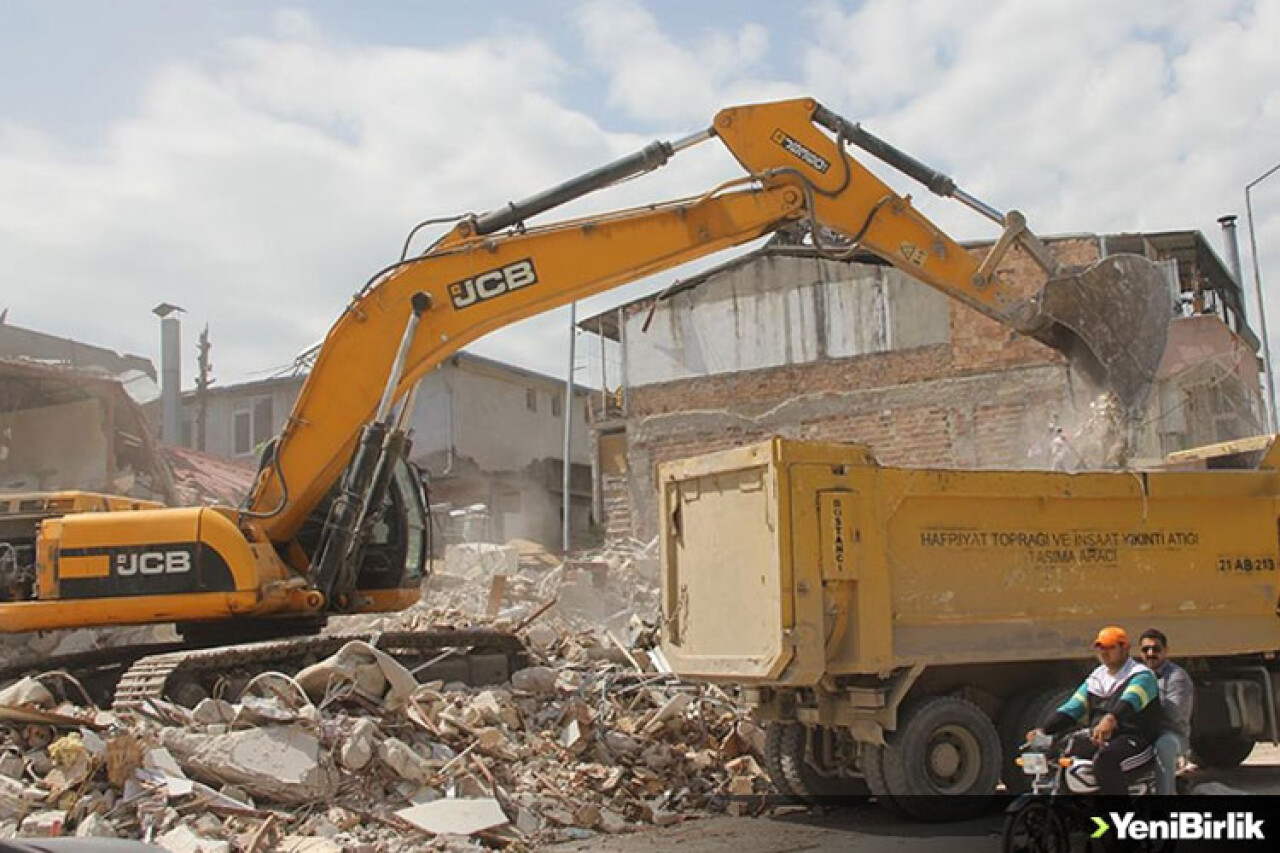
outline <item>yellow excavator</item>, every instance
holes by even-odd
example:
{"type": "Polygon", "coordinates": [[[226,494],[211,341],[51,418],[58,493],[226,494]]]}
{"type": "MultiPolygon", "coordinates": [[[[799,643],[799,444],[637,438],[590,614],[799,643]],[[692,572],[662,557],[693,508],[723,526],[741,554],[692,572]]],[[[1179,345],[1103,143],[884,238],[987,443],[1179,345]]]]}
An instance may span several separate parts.
{"type": "Polygon", "coordinates": [[[453,353],[483,335],[530,316],[787,228],[806,226],[817,251],[835,258],[867,251],[1000,323],[1060,351],[1132,408],[1141,405],[1161,357],[1173,311],[1168,285],[1145,258],[1118,254],[1084,270],[1063,270],[1017,212],[1003,213],[958,188],[955,182],[808,98],[728,108],[717,114],[711,127],[673,142],[660,142],[525,200],[479,215],[467,215],[424,253],[395,262],[372,277],[331,328],[283,431],[265,449],[253,490],[241,507],[168,508],[84,492],[0,497],[0,632],[173,622],[187,640],[207,645],[312,630],[330,613],[396,610],[417,601],[425,559],[423,498],[416,478],[405,461],[407,396],[420,378],[453,353]],[[597,190],[657,169],[682,151],[714,138],[729,149],[745,174],[696,197],[541,225],[530,218],[597,190]],[[941,195],[959,201],[1002,228],[983,258],[962,247],[848,153],[855,145],[941,195]],[[996,270],[1015,244],[1044,270],[1044,286],[1032,295],[1016,295],[996,270]]]}

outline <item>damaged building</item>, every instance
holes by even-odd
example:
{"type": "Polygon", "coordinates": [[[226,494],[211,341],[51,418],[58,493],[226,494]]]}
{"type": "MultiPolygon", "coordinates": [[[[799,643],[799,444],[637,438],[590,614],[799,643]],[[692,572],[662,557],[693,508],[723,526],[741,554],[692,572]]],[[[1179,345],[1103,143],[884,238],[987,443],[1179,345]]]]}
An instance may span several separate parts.
{"type": "Polygon", "coordinates": [[[148,359],[4,323],[0,325],[0,492],[13,493],[74,489],[123,495],[171,503],[177,498],[172,473],[158,451],[147,406],[158,397],[154,369],[148,359]]]}
{"type": "MultiPolygon", "coordinates": [[[[869,444],[881,463],[967,468],[1058,468],[1054,438],[1071,443],[1071,468],[1105,468],[1108,452],[1089,441],[1113,413],[1055,351],[1011,331],[868,254],[841,261],[822,258],[803,239],[774,239],[760,249],[670,286],[658,299],[644,298],[581,321],[580,326],[616,346],[621,375],[617,388],[596,394],[592,408],[597,500],[608,538],[655,536],[655,466],[663,461],[731,447],[772,435],[869,444]]],[[[1176,311],[1165,355],[1143,416],[1130,426],[1127,458],[1159,458],[1179,449],[1256,434],[1264,430],[1257,338],[1247,324],[1239,282],[1198,231],[1060,236],[1045,241],[1064,266],[1083,266],[1117,253],[1139,253],[1159,264],[1175,298],[1176,311]]],[[[1015,249],[999,269],[1020,292],[1032,293],[1042,279],[1030,259],[1015,249]]],[[[989,242],[965,247],[984,254],[989,242]]]]}
{"type": "MultiPolygon", "coordinates": [[[[463,541],[504,542],[517,537],[559,548],[562,532],[564,429],[564,381],[465,352],[456,354],[420,381],[410,423],[413,441],[411,460],[422,469],[429,485],[438,554],[449,543],[463,541]]],[[[282,429],[307,376],[298,370],[295,374],[210,389],[202,402],[197,392],[185,392],[182,403],[182,444],[192,446],[203,410],[205,452],[248,463],[254,461],[261,446],[282,429]]],[[[592,483],[587,405],[589,389],[577,387],[572,410],[571,533],[575,546],[592,542],[592,483]]]]}
{"type": "Polygon", "coordinates": [[[88,370],[0,357],[0,492],[13,493],[77,489],[173,503],[176,496],[171,471],[163,462],[141,406],[129,396],[119,379],[88,370]]]}

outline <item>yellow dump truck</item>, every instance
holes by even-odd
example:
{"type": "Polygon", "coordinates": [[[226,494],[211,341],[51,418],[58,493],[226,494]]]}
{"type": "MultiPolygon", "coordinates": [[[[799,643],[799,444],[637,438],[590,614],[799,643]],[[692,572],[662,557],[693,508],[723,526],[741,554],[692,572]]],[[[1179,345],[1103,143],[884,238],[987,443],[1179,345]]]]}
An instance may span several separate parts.
{"type": "Polygon", "coordinates": [[[1171,652],[1198,684],[1192,746],[1200,764],[1233,767],[1261,740],[1276,741],[1280,638],[1277,583],[1280,446],[1266,442],[1186,464],[1203,469],[1083,473],[936,470],[880,466],[866,446],[775,440],[660,466],[664,651],[676,672],[687,679],[735,686],[767,728],[767,768],[781,792],[806,798],[866,792],[921,818],[950,818],[972,811],[1003,782],[1013,790],[1023,783],[1012,762],[1015,746],[1089,671],[1090,644],[1100,626],[1117,623],[1136,635],[1151,626],[1168,634],[1171,652]]]}

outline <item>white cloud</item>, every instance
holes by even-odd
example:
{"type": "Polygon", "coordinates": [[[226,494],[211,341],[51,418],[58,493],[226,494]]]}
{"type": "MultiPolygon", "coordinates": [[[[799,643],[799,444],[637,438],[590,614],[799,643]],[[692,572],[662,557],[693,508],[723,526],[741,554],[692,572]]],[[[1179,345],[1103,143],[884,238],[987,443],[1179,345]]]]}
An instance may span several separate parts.
{"type": "MultiPolygon", "coordinates": [[[[225,382],[280,363],[321,336],[368,274],[397,257],[407,228],[427,216],[485,210],[531,194],[646,144],[705,126],[722,105],[808,94],[957,178],[963,187],[999,207],[1021,207],[1040,232],[1200,228],[1217,246],[1217,215],[1243,211],[1243,185],[1279,160],[1280,4],[1272,2],[985,2],[953,0],[871,0],[858,4],[821,2],[799,11],[745,5],[742,18],[673,30],[662,6],[621,0],[591,0],[576,8],[568,36],[549,34],[559,22],[433,48],[346,42],[303,12],[277,14],[272,31],[234,40],[162,69],[98,140],[75,143],[0,118],[0,257],[5,257],[11,322],[149,354],[157,349],[151,306],[164,299],[188,308],[188,355],[198,326],[209,321],[219,378],[225,382]],[[606,102],[617,111],[608,125],[568,104],[606,102]]],[[[714,141],[682,156],[669,168],[563,210],[565,215],[697,194],[738,171],[714,141]]],[[[552,372],[563,366],[564,317],[557,312],[483,341],[484,353],[552,372]]],[[[1280,174],[1254,191],[1259,243],[1270,291],[1280,289],[1280,174]]],[[[960,238],[993,233],[981,220],[900,178],[891,180],[960,238]]]]}
{"type": "Polygon", "coordinates": [[[150,82],[135,113],[112,126],[102,149],[69,151],[25,128],[5,126],[0,141],[0,252],[8,261],[10,322],[147,353],[155,352],[147,310],[162,299],[182,304],[195,324],[208,317],[219,377],[237,378],[287,361],[292,353],[320,337],[369,274],[395,258],[411,224],[428,216],[479,210],[572,174],[579,164],[611,157],[610,136],[554,101],[562,65],[544,43],[530,38],[470,43],[445,52],[326,43],[306,18],[294,13],[276,35],[235,41],[212,62],[172,66],[150,82]]]}
{"type": "Polygon", "coordinates": [[[706,122],[715,111],[726,104],[725,94],[751,86],[751,70],[769,49],[768,31],[761,25],[750,22],[720,30],[706,32],[682,45],[662,30],[655,15],[634,0],[592,0],[582,6],[577,21],[590,58],[607,76],[608,102],[636,119],[653,122],[706,122]]]}

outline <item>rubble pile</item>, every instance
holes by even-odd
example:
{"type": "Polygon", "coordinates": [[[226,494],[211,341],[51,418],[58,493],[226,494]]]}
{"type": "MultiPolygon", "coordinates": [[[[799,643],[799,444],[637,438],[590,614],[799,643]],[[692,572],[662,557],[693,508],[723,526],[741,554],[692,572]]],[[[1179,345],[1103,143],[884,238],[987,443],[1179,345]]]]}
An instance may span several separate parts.
{"type": "Polygon", "coordinates": [[[485,687],[418,681],[403,665],[367,643],[355,642],[294,676],[265,672],[234,702],[208,697],[191,709],[156,701],[135,712],[102,711],[77,703],[56,704],[47,676],[22,682],[0,699],[0,836],[94,835],[145,838],[174,851],[376,851],[495,848],[516,850],[677,822],[710,810],[743,809],[743,795],[768,793],[761,765],[764,735],[732,698],[715,687],[679,684],[654,645],[655,632],[636,606],[654,606],[634,559],[616,551],[562,564],[533,549],[511,546],[515,556],[484,557],[507,570],[490,572],[479,592],[457,584],[439,609],[424,603],[400,614],[335,619],[337,631],[374,623],[393,631],[450,620],[519,628],[534,661],[504,684],[485,687]],[[590,611],[607,617],[593,626],[584,608],[555,598],[586,580],[605,604],[590,611]],[[596,582],[594,565],[575,569],[574,562],[608,565],[604,582],[596,582]],[[494,603],[492,577],[509,578],[494,603]]]}
{"type": "Polygon", "coordinates": [[[634,621],[656,622],[660,612],[657,540],[647,543],[634,542],[614,543],[603,549],[577,554],[563,561],[532,541],[514,540],[504,545],[478,543],[449,546],[444,559],[426,581],[421,605],[388,618],[384,628],[403,630],[427,613],[432,619],[448,614],[447,622],[460,617],[467,622],[479,617],[500,625],[517,625],[551,602],[548,612],[537,622],[570,631],[594,629],[623,634],[634,621]]]}

